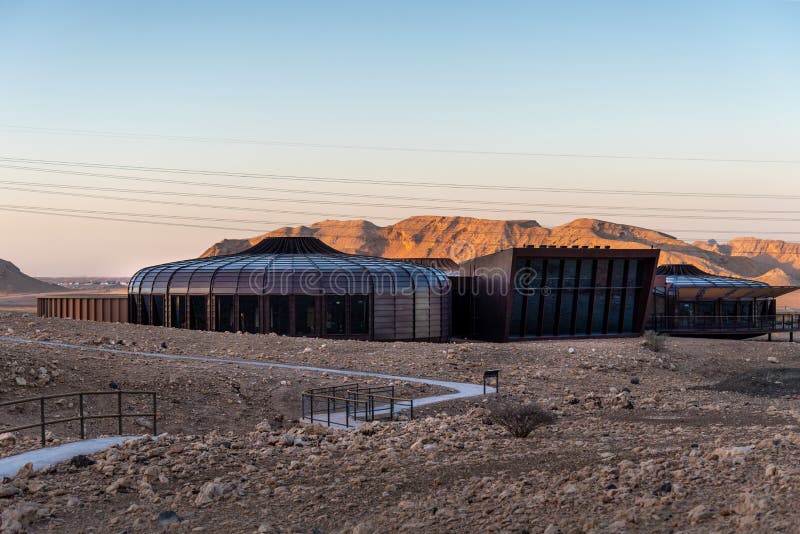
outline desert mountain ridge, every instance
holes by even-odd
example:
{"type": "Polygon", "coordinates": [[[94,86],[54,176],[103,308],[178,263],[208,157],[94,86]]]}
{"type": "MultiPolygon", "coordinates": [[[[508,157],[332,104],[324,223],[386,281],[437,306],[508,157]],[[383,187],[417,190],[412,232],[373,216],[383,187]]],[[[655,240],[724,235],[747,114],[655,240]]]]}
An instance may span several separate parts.
{"type": "Polygon", "coordinates": [[[481,255],[490,254],[509,247],[546,244],[560,246],[610,246],[616,248],[661,248],[660,263],[691,263],[712,274],[757,279],[775,285],[800,285],[800,243],[744,237],[721,243],[714,241],[688,243],[665,233],[641,227],[588,218],[581,218],[553,228],[546,228],[532,220],[494,220],[455,216],[414,216],[386,226],[379,226],[367,220],[324,220],[308,226],[284,227],[247,239],[226,239],[211,246],[200,257],[206,257],[237,253],[270,236],[303,236],[316,237],[333,247],[344,252],[396,258],[425,257],[448,257],[459,262],[481,255]]]}
{"type": "Polygon", "coordinates": [[[58,285],[51,284],[24,274],[17,266],[8,261],[0,259],[0,295],[50,292],[63,291],[66,289],[58,285]]]}

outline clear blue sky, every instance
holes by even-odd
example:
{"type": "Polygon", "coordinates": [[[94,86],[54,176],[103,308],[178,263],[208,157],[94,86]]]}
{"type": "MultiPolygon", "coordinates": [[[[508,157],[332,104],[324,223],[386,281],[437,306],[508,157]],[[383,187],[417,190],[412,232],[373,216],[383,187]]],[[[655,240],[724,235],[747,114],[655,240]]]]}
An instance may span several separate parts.
{"type": "MultiPolygon", "coordinates": [[[[512,151],[752,159],[800,160],[800,2],[785,1],[379,2],[47,2],[0,0],[0,156],[9,157],[323,176],[568,187],[659,189],[800,194],[800,165],[638,160],[599,160],[330,149],[34,132],[9,126],[296,142],[512,151]]],[[[195,255],[218,238],[251,236],[257,232],[151,226],[0,212],[0,256],[35,274],[127,274],[145,264],[195,255]],[[52,263],[52,252],[66,255],[59,264],[52,263]],[[40,245],[49,239],[51,250],[45,254],[40,245]]],[[[449,196],[474,201],[472,217],[535,219],[546,225],[560,224],[593,211],[576,209],[574,214],[542,214],[536,203],[708,207],[719,209],[793,210],[797,200],[635,198],[604,195],[452,191],[404,187],[371,187],[374,195],[449,196]],[[482,200],[530,199],[532,209],[502,213],[480,210],[482,200]]],[[[782,223],[776,235],[774,222],[665,220],[653,215],[599,217],[664,230],[686,239],[729,238],[739,234],[800,240],[800,222],[782,223]]],[[[338,206],[315,206],[287,201],[257,204],[261,210],[334,211],[384,224],[415,213],[457,214],[457,208],[429,209],[352,206],[334,194],[359,188],[283,182],[266,185],[324,190],[317,198],[342,200],[338,206]]],[[[3,204],[200,216],[209,211],[2,190],[3,204]]],[[[183,191],[187,188],[0,168],[0,180],[183,191]]],[[[322,216],[214,211],[213,217],[261,219],[264,232],[283,222],[313,223],[322,216]]],[[[234,184],[264,183],[229,178],[234,184]]]]}

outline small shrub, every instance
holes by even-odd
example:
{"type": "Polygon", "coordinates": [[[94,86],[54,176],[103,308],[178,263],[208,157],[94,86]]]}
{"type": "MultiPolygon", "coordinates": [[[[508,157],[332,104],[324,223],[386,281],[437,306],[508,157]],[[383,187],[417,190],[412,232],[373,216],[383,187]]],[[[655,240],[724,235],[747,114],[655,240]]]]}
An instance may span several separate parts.
{"type": "Polygon", "coordinates": [[[654,352],[660,352],[664,350],[666,345],[666,340],[668,336],[665,334],[661,334],[651,330],[649,330],[644,333],[644,337],[643,346],[654,352]]]}
{"type": "Polygon", "coordinates": [[[554,416],[541,408],[536,404],[532,402],[522,402],[511,398],[497,401],[490,408],[492,421],[508,430],[514,436],[520,438],[525,438],[537,427],[551,423],[555,420],[554,416]]]}

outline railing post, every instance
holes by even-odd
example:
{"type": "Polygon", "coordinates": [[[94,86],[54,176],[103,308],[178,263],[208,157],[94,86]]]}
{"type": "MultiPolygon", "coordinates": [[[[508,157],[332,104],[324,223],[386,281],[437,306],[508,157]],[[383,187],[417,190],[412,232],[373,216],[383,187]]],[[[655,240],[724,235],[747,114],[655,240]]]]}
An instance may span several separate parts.
{"type": "Polygon", "coordinates": [[[118,435],[122,435],[123,431],[122,414],[122,391],[118,389],[117,393],[118,407],[118,435]]]}
{"type": "Polygon", "coordinates": [[[410,402],[410,415],[409,419],[413,419],[413,399],[411,399],[410,402]]]}
{"type": "Polygon", "coordinates": [[[330,397],[326,397],[327,403],[327,423],[328,427],[330,427],[331,417],[330,397]]]}
{"type": "Polygon", "coordinates": [[[310,404],[310,411],[309,409],[310,417],[310,421],[313,425],[314,419],[314,394],[312,393],[309,398],[310,404]]]}
{"type": "Polygon", "coordinates": [[[79,406],[80,428],[80,435],[81,439],[85,439],[85,430],[84,407],[84,397],[83,393],[79,393],[79,406]]]}
{"type": "Polygon", "coordinates": [[[301,395],[301,420],[305,418],[305,402],[306,398],[304,393],[302,394],[301,395]]]}
{"type": "Polygon", "coordinates": [[[45,447],[46,443],[45,428],[46,424],[45,417],[45,400],[43,396],[40,399],[40,406],[41,428],[41,441],[42,447],[45,447]]]}
{"type": "Polygon", "coordinates": [[[157,397],[156,392],[153,392],[152,396],[153,412],[153,436],[158,435],[157,428],[157,397]]]}
{"type": "Polygon", "coordinates": [[[390,396],[390,421],[392,421],[394,420],[393,416],[394,412],[394,397],[393,394],[391,398],[390,396]]]}

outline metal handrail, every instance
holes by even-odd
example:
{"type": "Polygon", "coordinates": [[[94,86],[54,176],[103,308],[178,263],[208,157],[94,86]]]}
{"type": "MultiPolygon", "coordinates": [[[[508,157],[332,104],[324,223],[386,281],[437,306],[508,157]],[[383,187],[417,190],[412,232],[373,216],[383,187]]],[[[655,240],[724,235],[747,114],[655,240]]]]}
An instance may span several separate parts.
{"type": "Polygon", "coordinates": [[[363,388],[358,384],[347,384],[340,386],[314,388],[306,390],[301,393],[301,410],[303,419],[308,414],[309,421],[313,423],[317,420],[326,422],[328,426],[335,425],[350,427],[350,419],[358,420],[361,412],[365,420],[374,420],[376,411],[375,400],[385,403],[383,407],[379,405],[377,409],[378,413],[386,410],[387,404],[389,416],[393,419],[396,405],[405,403],[410,411],[410,417],[413,418],[413,399],[399,398],[392,395],[385,395],[381,393],[373,393],[373,391],[388,392],[394,393],[394,386],[383,386],[363,388]],[[332,420],[331,416],[337,409],[337,403],[344,404],[345,420],[344,424],[332,420]],[[315,418],[315,401],[325,401],[322,417],[315,418]],[[347,397],[337,396],[341,393],[346,393],[347,397]]]}
{"type": "Polygon", "coordinates": [[[39,427],[41,431],[41,441],[42,447],[46,446],[46,426],[51,425],[80,421],[80,436],[82,440],[86,438],[85,424],[86,420],[99,419],[118,419],[118,434],[123,435],[123,419],[133,417],[152,417],[153,434],[157,434],[157,396],[155,391],[130,391],[116,390],[114,391],[100,391],[80,392],[32,397],[10,401],[0,403],[0,407],[16,405],[33,402],[38,402],[40,406],[40,422],[8,428],[0,428],[1,432],[15,432],[39,427]],[[50,420],[46,420],[45,400],[79,397],[79,416],[50,420]],[[117,395],[117,412],[112,414],[85,415],[85,397],[96,395],[117,395]],[[123,413],[122,395],[139,395],[152,397],[152,412],[144,413],[123,413]]]}

